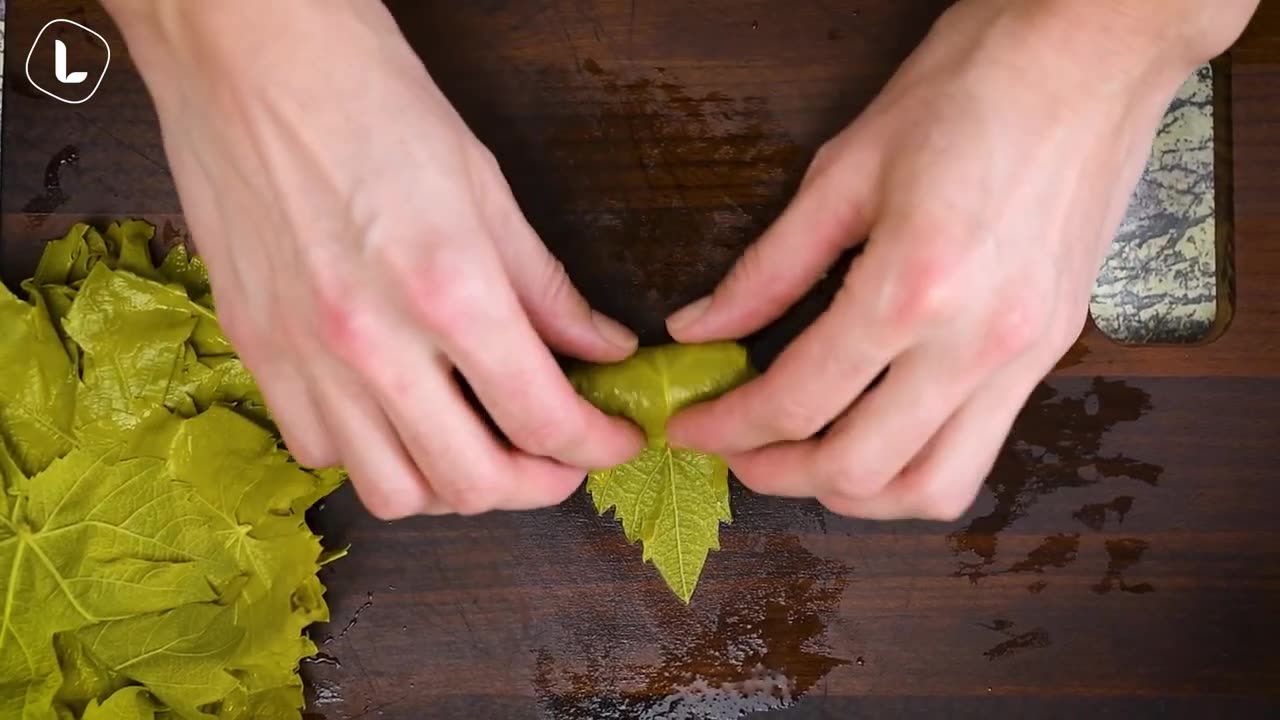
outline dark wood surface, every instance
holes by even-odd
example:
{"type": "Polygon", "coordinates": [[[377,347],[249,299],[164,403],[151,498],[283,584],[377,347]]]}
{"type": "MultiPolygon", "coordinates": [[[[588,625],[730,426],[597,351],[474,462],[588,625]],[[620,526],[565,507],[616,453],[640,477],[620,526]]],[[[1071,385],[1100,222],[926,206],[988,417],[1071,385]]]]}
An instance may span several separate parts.
{"type": "MultiPolygon", "coordinates": [[[[544,512],[379,523],[366,515],[347,491],[330,498],[315,519],[335,543],[352,543],[352,556],[324,571],[335,621],[315,631],[326,656],[307,666],[315,718],[726,718],[761,708],[761,717],[1275,717],[1280,706],[1280,200],[1280,11],[1272,2],[1224,64],[1231,71],[1222,156],[1230,193],[1221,219],[1233,228],[1235,287],[1232,322],[1220,338],[1204,347],[1123,348],[1090,331],[1032,396],[975,509],[955,524],[861,522],[831,516],[813,504],[734,494],[736,521],[725,529],[691,607],[679,606],[609,519],[596,518],[581,496],[544,512]]],[[[710,289],[740,251],[781,208],[814,149],[862,108],[947,3],[934,2],[530,0],[455,3],[394,1],[405,32],[478,134],[496,152],[526,213],[593,302],[656,341],[666,312],[710,289]]],[[[0,194],[0,270],[10,282],[30,272],[41,240],[79,219],[142,216],[181,234],[183,225],[150,104],[107,17],[93,3],[9,0],[0,194]],[[106,34],[118,53],[97,97],[74,109],[38,94],[24,82],[22,63],[34,34],[53,16],[77,19],[106,34]]],[[[760,344],[774,347],[822,305],[819,297],[760,344]]]]}

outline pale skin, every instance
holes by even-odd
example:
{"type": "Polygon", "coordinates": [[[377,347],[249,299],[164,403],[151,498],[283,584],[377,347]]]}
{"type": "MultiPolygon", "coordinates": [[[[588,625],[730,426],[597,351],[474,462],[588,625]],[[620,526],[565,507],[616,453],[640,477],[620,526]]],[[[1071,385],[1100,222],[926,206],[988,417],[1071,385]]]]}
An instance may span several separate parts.
{"type": "MultiPolygon", "coordinates": [[[[529,509],[557,504],[577,488],[587,470],[626,461],[644,442],[636,427],[598,411],[573,393],[552,351],[591,361],[620,361],[637,348],[633,333],[589,307],[521,214],[497,164],[441,94],[378,0],[224,0],[217,2],[106,0],[155,101],[183,208],[209,270],[223,326],[261,386],[290,450],[307,466],[345,465],[364,504],[378,517],[529,509]],[[458,370],[507,439],[495,436],[466,402],[451,374],[458,370]]],[[[970,506],[1031,389],[1071,345],[1084,323],[1089,292],[1148,154],[1155,128],[1176,88],[1195,67],[1225,50],[1243,30],[1259,0],[960,0],[938,23],[873,104],[817,153],[794,200],[710,296],[668,318],[670,334],[681,343],[743,337],[773,320],[813,285],[842,250],[865,243],[833,305],[758,380],[672,418],[668,435],[677,444],[724,455],[741,481],[758,493],[816,498],[835,513],[878,519],[954,519],[970,506]]]]}

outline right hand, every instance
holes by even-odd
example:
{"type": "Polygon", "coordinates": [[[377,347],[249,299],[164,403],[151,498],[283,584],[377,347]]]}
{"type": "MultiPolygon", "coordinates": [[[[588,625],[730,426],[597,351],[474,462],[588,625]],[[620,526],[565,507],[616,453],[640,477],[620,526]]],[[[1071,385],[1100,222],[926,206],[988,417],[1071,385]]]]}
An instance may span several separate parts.
{"type": "Polygon", "coordinates": [[[641,449],[644,439],[632,425],[599,412],[574,392],[546,345],[589,362],[619,361],[635,351],[636,336],[617,323],[591,310],[523,217],[496,163],[436,87],[380,2],[315,3],[303,0],[169,3],[162,0],[109,1],[158,109],[167,153],[186,217],[208,269],[222,325],[258,382],[290,451],[304,466],[344,465],[370,512],[387,519],[414,514],[530,509],[559,503],[578,486],[586,470],[623,462],[641,449]],[[468,403],[452,374],[456,367],[514,448],[495,436],[468,403]]]}

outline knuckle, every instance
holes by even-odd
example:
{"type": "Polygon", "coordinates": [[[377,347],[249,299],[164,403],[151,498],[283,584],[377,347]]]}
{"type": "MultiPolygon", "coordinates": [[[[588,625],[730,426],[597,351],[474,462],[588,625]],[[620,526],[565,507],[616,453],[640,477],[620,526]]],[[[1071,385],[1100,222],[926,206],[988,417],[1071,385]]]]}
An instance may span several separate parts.
{"type": "Polygon", "coordinates": [[[956,306],[958,298],[960,267],[951,253],[938,253],[928,251],[913,253],[902,263],[897,276],[887,311],[890,315],[890,324],[900,330],[907,331],[938,321],[956,306]]]}
{"type": "Polygon", "coordinates": [[[874,495],[874,491],[868,489],[875,485],[866,476],[848,470],[841,472],[828,472],[823,479],[826,486],[832,489],[832,497],[849,504],[854,504],[868,500],[874,495]]]}
{"type": "Polygon", "coordinates": [[[455,478],[449,482],[438,482],[433,489],[440,498],[454,513],[465,516],[472,516],[482,514],[492,509],[492,481],[494,477],[486,468],[462,478],[455,478]]]}
{"type": "Polygon", "coordinates": [[[806,178],[824,176],[834,172],[840,172],[841,167],[850,165],[851,152],[857,147],[856,139],[857,135],[848,127],[827,140],[814,152],[807,169],[806,178]]]}
{"type": "Polygon", "coordinates": [[[523,450],[531,454],[546,457],[558,457],[573,445],[584,431],[584,420],[578,413],[529,414],[525,417],[510,422],[511,428],[509,435],[512,442],[523,450]]]}
{"type": "Polygon", "coordinates": [[[383,500],[365,500],[364,504],[369,513],[379,520],[384,521],[392,521],[402,519],[413,514],[410,512],[404,512],[399,504],[390,502],[383,500]]]}
{"type": "Polygon", "coordinates": [[[1000,357],[1013,357],[1021,354],[1035,345],[1045,335],[1047,314],[1043,309],[1044,302],[1033,294],[1028,294],[998,308],[996,316],[992,321],[988,332],[987,346],[1000,357]]]}
{"type": "Polygon", "coordinates": [[[457,493],[452,500],[452,506],[457,514],[464,516],[474,516],[483,514],[492,510],[492,502],[482,493],[475,490],[457,493]]]}
{"type": "Polygon", "coordinates": [[[469,158],[479,172],[485,174],[489,177],[502,177],[502,173],[501,166],[496,156],[489,148],[482,144],[476,143],[468,147],[469,158]]]}
{"type": "Polygon", "coordinates": [[[841,494],[836,493],[822,496],[818,499],[821,505],[834,514],[844,517],[856,517],[860,515],[861,504],[859,500],[851,498],[841,494]]]}
{"type": "Polygon", "coordinates": [[[830,166],[837,154],[834,140],[828,140],[821,145],[815,152],[810,164],[810,169],[815,172],[821,172],[830,166]]]}
{"type": "Polygon", "coordinates": [[[924,519],[941,522],[953,522],[959,520],[967,511],[968,503],[949,499],[932,500],[922,508],[921,514],[924,519]]]}
{"type": "Polygon", "coordinates": [[[950,484],[936,477],[927,477],[922,482],[915,494],[914,504],[918,516],[923,519],[944,522],[954,522],[964,515],[971,504],[971,499],[964,494],[960,493],[950,484]]]}
{"type": "Polygon", "coordinates": [[[558,505],[566,501],[571,497],[581,484],[581,478],[578,478],[576,484],[563,484],[548,492],[540,506],[547,507],[558,505]]]}
{"type": "Polygon", "coordinates": [[[345,292],[345,282],[337,279],[323,279],[318,283],[313,295],[316,331],[323,347],[344,357],[350,350],[364,345],[365,333],[361,323],[358,303],[354,302],[351,294],[345,292]]]}
{"type": "Polygon", "coordinates": [[[838,138],[834,138],[822,144],[815,152],[809,164],[802,182],[808,184],[829,173],[836,163],[836,159],[839,155],[836,143],[838,138]]]}
{"type": "MultiPolygon", "coordinates": [[[[503,462],[505,456],[499,450],[468,457],[465,465],[435,466],[431,472],[423,468],[424,477],[429,477],[433,493],[454,513],[463,516],[473,516],[486,513],[495,509],[504,491],[504,483],[512,476],[510,464],[503,462]]],[[[443,456],[453,454],[442,451],[443,456]]]]}
{"type": "Polygon", "coordinates": [[[289,432],[282,429],[286,446],[294,459],[299,465],[309,468],[326,468],[336,465],[339,460],[337,454],[332,449],[309,438],[301,437],[295,437],[291,443],[289,432]]]}
{"type": "Polygon", "coordinates": [[[821,416],[806,402],[798,398],[790,397],[768,409],[767,424],[772,434],[782,441],[801,441],[810,438],[820,431],[825,423],[821,416]]]}
{"type": "Polygon", "coordinates": [[[409,291],[414,308],[428,329],[446,335],[467,332],[475,309],[483,303],[487,289],[482,281],[472,269],[474,263],[469,263],[457,252],[450,250],[433,251],[421,264],[416,275],[409,280],[409,291]]]}
{"type": "Polygon", "coordinates": [[[761,282],[768,274],[760,244],[753,244],[747,248],[741,257],[732,267],[727,281],[721,286],[730,286],[736,288],[750,288],[766,292],[770,291],[771,287],[761,282]]]}
{"type": "Polygon", "coordinates": [[[877,473],[858,468],[857,464],[844,458],[820,458],[815,469],[818,483],[822,486],[830,489],[830,494],[835,500],[850,504],[854,504],[867,499],[875,493],[884,483],[879,481],[877,473]]]}
{"type": "Polygon", "coordinates": [[[562,262],[549,255],[545,259],[537,287],[539,292],[544,301],[553,306],[561,301],[574,299],[576,291],[562,262]]]}
{"type": "Polygon", "coordinates": [[[575,493],[581,487],[586,475],[585,471],[567,468],[558,469],[552,470],[544,470],[540,475],[539,485],[543,488],[533,504],[537,507],[549,507],[561,504],[575,493]]]}
{"type": "MultiPolygon", "coordinates": [[[[375,487],[366,489],[360,493],[362,502],[371,515],[383,521],[392,521],[411,516],[421,511],[425,506],[425,499],[420,492],[411,494],[401,493],[388,493],[382,488],[375,487]]],[[[358,482],[356,488],[361,489],[358,482]]]]}
{"type": "Polygon", "coordinates": [[[760,472],[756,465],[749,462],[739,462],[732,466],[731,471],[738,482],[752,492],[761,495],[772,495],[776,489],[776,477],[760,472]]]}

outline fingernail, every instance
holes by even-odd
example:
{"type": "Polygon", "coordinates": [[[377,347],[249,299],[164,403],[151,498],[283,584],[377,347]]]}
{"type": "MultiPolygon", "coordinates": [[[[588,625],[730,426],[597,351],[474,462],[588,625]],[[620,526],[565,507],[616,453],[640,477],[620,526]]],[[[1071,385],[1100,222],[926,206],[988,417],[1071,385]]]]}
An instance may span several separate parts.
{"type": "Polygon", "coordinates": [[[597,332],[608,342],[623,350],[633,351],[637,344],[637,337],[627,328],[613,319],[593,311],[591,317],[597,332]]]}
{"type": "Polygon", "coordinates": [[[705,314],[711,303],[711,296],[707,296],[693,302],[669,316],[667,326],[669,331],[679,331],[689,327],[705,314]]]}

